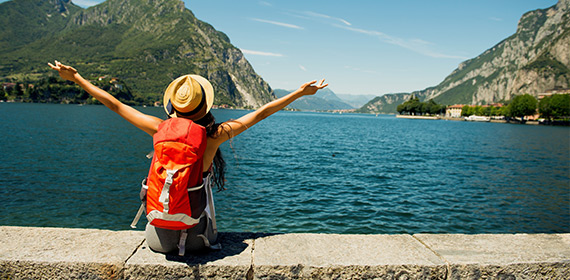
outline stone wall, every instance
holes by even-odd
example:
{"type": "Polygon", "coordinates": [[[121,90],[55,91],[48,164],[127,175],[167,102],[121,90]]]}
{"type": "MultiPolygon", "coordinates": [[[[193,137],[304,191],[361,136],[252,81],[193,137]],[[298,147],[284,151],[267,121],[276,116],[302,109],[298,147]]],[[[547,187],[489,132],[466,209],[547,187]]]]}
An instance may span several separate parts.
{"type": "Polygon", "coordinates": [[[7,279],[481,279],[570,279],[570,234],[492,234],[470,235],[457,234],[373,235],[230,233],[220,233],[223,250],[181,257],[154,253],[145,244],[143,231],[115,231],[90,229],[38,228],[0,226],[0,279],[7,279]]]}

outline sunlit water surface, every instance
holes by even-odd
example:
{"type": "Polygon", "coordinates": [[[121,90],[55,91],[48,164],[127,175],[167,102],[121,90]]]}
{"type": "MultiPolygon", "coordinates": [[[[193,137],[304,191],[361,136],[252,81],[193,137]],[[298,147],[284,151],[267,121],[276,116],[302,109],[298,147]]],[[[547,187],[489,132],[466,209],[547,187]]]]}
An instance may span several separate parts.
{"type": "MultiPolygon", "coordinates": [[[[445,121],[399,119],[388,115],[331,114],[325,113],[278,112],[221,147],[227,162],[227,190],[215,194],[218,222],[220,231],[352,233],[372,234],[385,233],[457,233],[570,232],[570,128],[557,127],[445,121]]],[[[0,225],[77,227],[126,230],[139,207],[138,194],[141,179],[147,174],[150,161],[144,156],[153,149],[151,138],[102,106],[92,106],[0,103],[0,156],[0,202],[4,209],[0,225]]],[[[248,111],[213,110],[218,121],[238,118],[248,111]]],[[[137,108],[147,113],[164,117],[162,108],[137,108]]]]}

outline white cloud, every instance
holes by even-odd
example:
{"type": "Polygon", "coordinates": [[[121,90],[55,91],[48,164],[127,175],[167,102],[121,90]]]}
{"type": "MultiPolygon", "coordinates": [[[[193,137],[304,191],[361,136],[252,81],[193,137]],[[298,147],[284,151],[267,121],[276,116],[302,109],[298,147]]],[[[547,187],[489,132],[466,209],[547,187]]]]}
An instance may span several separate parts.
{"type": "Polygon", "coordinates": [[[345,29],[351,31],[368,35],[375,36],[383,38],[388,38],[389,36],[384,33],[378,31],[361,29],[352,27],[340,26],[342,25],[335,24],[334,26],[345,29]]]}
{"type": "Polygon", "coordinates": [[[299,68],[304,71],[306,72],[307,70],[303,65],[299,65],[299,68]]]}
{"type": "Polygon", "coordinates": [[[494,21],[501,21],[504,19],[496,17],[491,17],[490,19],[494,21]]]}
{"type": "Polygon", "coordinates": [[[267,52],[255,51],[251,50],[241,49],[241,51],[245,54],[253,55],[264,56],[281,57],[285,56],[283,54],[267,52]]]}
{"type": "Polygon", "coordinates": [[[409,41],[419,45],[435,45],[434,43],[427,41],[426,41],[422,39],[416,38],[417,39],[412,39],[409,41]]]}
{"type": "Polygon", "coordinates": [[[400,38],[388,35],[379,31],[362,29],[340,25],[335,23],[333,26],[354,32],[364,34],[375,37],[379,38],[381,41],[398,46],[429,57],[438,58],[463,59],[462,60],[468,59],[467,57],[452,55],[445,54],[430,50],[428,47],[430,45],[434,45],[436,44],[420,39],[415,39],[407,40],[400,38]]]}
{"type": "Polygon", "coordinates": [[[269,7],[274,6],[270,3],[265,1],[259,1],[259,4],[263,6],[267,6],[269,7]]]}
{"type": "Polygon", "coordinates": [[[280,22],[267,20],[255,18],[250,18],[250,20],[261,22],[284,27],[295,29],[303,29],[305,28],[292,24],[284,23],[280,22]]]}
{"type": "Polygon", "coordinates": [[[349,26],[353,25],[349,22],[341,18],[331,16],[314,12],[308,11],[306,11],[302,13],[310,17],[318,17],[322,18],[331,19],[337,21],[339,21],[348,26],[349,26]]]}

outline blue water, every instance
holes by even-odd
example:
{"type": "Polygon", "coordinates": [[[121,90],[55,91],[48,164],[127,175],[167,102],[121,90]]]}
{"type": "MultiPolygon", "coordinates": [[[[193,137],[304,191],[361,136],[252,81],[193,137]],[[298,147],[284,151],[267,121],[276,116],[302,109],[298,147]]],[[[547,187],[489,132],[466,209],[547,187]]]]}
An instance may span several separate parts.
{"type": "MultiPolygon", "coordinates": [[[[218,224],[221,231],[350,233],[376,234],[381,233],[543,233],[570,232],[570,128],[557,127],[466,122],[398,119],[392,116],[290,112],[278,112],[221,147],[228,165],[227,190],[215,194],[218,224]]],[[[0,225],[78,227],[126,230],[139,206],[138,195],[141,181],[148,171],[149,160],[144,156],[153,149],[151,138],[102,106],[92,106],[0,103],[0,156],[0,204],[4,209],[0,225]]],[[[237,118],[248,111],[214,110],[214,114],[219,121],[237,118]]],[[[162,108],[137,108],[149,114],[164,117],[162,108]]]]}

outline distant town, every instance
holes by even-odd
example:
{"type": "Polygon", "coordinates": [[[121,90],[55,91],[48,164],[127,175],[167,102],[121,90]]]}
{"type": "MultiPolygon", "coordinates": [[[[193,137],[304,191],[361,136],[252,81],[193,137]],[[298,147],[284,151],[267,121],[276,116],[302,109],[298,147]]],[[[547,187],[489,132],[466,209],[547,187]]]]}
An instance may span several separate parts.
{"type": "Polygon", "coordinates": [[[446,119],[485,122],[502,122],[519,123],[569,125],[570,121],[570,89],[552,89],[538,95],[538,98],[528,94],[520,95],[516,96],[511,100],[505,102],[482,105],[474,105],[458,104],[447,106],[437,104],[432,100],[425,102],[420,102],[418,98],[413,96],[409,100],[398,106],[397,110],[400,118],[425,119],[446,119]]]}

